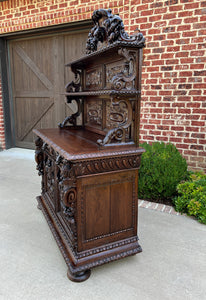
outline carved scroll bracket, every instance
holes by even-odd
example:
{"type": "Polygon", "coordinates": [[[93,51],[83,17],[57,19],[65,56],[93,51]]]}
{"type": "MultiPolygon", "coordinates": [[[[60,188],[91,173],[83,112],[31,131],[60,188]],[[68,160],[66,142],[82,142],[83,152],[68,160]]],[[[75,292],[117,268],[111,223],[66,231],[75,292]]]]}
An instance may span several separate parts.
{"type": "Polygon", "coordinates": [[[65,89],[67,93],[74,92],[78,92],[80,91],[81,83],[81,71],[76,69],[72,69],[72,71],[75,75],[75,80],[68,83],[65,87],[65,89]]]}
{"type": "Polygon", "coordinates": [[[77,105],[77,111],[73,114],[65,118],[65,120],[61,123],[58,124],[59,128],[65,128],[68,123],[74,126],[77,126],[77,117],[80,116],[80,115],[82,111],[82,100],[81,100],[78,98],[73,98],[75,99],[68,97],[67,98],[67,103],[72,103],[70,102],[75,101],[77,105]]]}
{"type": "MultiPolygon", "coordinates": [[[[73,114],[70,116],[66,117],[64,121],[63,122],[58,124],[59,128],[64,128],[68,123],[74,126],[78,125],[77,124],[77,117],[80,116],[82,110],[81,108],[82,104],[80,99],[79,98],[67,95],[66,100],[68,104],[71,103],[73,102],[71,101],[75,101],[77,105],[77,111],[73,114]]],[[[81,87],[81,71],[76,69],[74,71],[72,68],[72,70],[75,74],[75,80],[68,83],[65,88],[67,93],[79,92],[81,87]]]]}
{"type": "Polygon", "coordinates": [[[110,130],[107,134],[103,140],[99,139],[97,140],[97,144],[101,145],[102,146],[106,145],[107,144],[112,143],[110,142],[114,139],[120,142],[125,142],[125,132],[124,128],[114,128],[110,130]]]}

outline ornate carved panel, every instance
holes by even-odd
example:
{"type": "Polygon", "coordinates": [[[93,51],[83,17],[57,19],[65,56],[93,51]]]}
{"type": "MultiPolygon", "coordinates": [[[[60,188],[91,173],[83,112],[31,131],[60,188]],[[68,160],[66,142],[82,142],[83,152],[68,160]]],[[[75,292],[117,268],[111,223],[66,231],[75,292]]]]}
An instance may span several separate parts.
{"type": "Polygon", "coordinates": [[[120,61],[114,62],[106,65],[106,86],[107,88],[116,90],[120,91],[122,90],[126,90],[130,91],[135,89],[136,67],[135,69],[136,57],[136,52],[132,51],[129,51],[125,49],[121,48],[118,52],[124,59],[120,61]]]}
{"type": "Polygon", "coordinates": [[[61,216],[68,227],[69,234],[71,241],[73,249],[77,249],[77,237],[76,214],[76,200],[77,196],[76,185],[76,178],[74,174],[74,172],[73,165],[69,162],[65,160],[60,156],[58,160],[55,162],[58,164],[59,172],[59,177],[58,188],[60,196],[60,212],[61,216]]]}
{"type": "Polygon", "coordinates": [[[38,175],[43,175],[43,169],[44,155],[42,149],[43,143],[42,139],[38,137],[35,141],[36,148],[35,153],[35,160],[37,164],[36,170],[37,169],[38,171],[38,175]]]}
{"type": "Polygon", "coordinates": [[[106,71],[105,70],[106,74],[106,88],[111,89],[112,85],[112,80],[114,76],[118,73],[119,73],[123,72],[124,68],[124,62],[122,61],[120,62],[116,62],[108,64],[106,64],[106,69],[105,67],[106,71]]]}
{"type": "Polygon", "coordinates": [[[100,89],[102,86],[102,71],[100,67],[95,69],[86,71],[85,80],[86,89],[93,89],[91,90],[100,89]]]}
{"type": "Polygon", "coordinates": [[[51,201],[52,201],[53,205],[55,205],[55,163],[53,159],[48,156],[46,156],[45,163],[45,169],[44,167],[46,181],[45,182],[45,190],[48,194],[51,201]]]}
{"type": "Polygon", "coordinates": [[[123,124],[127,123],[128,119],[128,112],[129,114],[128,108],[128,104],[127,102],[122,100],[123,101],[116,103],[118,104],[114,104],[110,101],[107,101],[106,104],[106,128],[110,129],[116,127],[122,126],[123,124]]]}
{"type": "Polygon", "coordinates": [[[102,101],[100,100],[88,100],[86,104],[86,124],[91,126],[95,126],[101,128],[102,128],[102,101]]]}

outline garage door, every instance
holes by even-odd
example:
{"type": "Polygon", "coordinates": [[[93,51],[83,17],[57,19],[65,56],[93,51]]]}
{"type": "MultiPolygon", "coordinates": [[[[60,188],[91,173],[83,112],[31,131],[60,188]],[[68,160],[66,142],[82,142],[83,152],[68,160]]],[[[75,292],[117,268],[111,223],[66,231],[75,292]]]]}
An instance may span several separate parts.
{"type": "Polygon", "coordinates": [[[89,29],[79,30],[67,33],[56,33],[52,35],[46,35],[37,37],[13,40],[9,42],[10,71],[12,87],[13,111],[15,143],[17,147],[34,148],[34,143],[35,137],[32,132],[32,128],[55,128],[60,121],[61,123],[69,112],[65,105],[64,89],[65,85],[73,76],[69,69],[65,68],[65,64],[84,55],[85,51],[87,37],[89,29]]]}

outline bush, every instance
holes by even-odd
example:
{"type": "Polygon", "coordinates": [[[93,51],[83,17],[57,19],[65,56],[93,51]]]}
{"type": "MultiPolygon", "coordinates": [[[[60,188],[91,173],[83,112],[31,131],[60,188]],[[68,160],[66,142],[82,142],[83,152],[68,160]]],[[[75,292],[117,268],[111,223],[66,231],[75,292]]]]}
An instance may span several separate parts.
{"type": "Polygon", "coordinates": [[[191,173],[190,178],[189,176],[189,181],[179,184],[177,188],[178,194],[178,196],[174,198],[174,202],[175,208],[178,212],[182,213],[186,213],[191,216],[193,216],[197,218],[199,222],[206,224],[206,176],[202,173],[195,172],[197,173],[191,173]]]}
{"type": "Polygon", "coordinates": [[[139,198],[145,199],[149,199],[153,201],[168,203],[172,203],[172,198],[177,194],[176,190],[177,186],[180,182],[188,177],[187,166],[186,160],[183,158],[177,149],[173,144],[167,144],[156,142],[151,145],[144,143],[139,146],[145,148],[146,152],[142,154],[141,164],[139,172],[139,186],[138,188],[139,198]]]}

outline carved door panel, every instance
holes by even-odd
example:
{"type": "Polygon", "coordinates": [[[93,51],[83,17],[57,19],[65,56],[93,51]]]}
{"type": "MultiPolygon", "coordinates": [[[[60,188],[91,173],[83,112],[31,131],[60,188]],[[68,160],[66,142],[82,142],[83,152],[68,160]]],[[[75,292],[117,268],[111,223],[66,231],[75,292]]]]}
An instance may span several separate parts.
{"type": "Polygon", "coordinates": [[[15,145],[21,147],[34,148],[34,136],[32,132],[32,128],[56,128],[59,122],[63,121],[65,117],[65,99],[64,95],[65,89],[64,87],[67,81],[67,74],[71,71],[64,65],[74,58],[74,53],[78,58],[85,48],[85,44],[88,32],[86,29],[83,33],[80,31],[73,34],[67,33],[57,35],[57,34],[32,38],[22,39],[11,41],[9,45],[10,59],[10,65],[12,88],[14,126],[15,145]]]}

